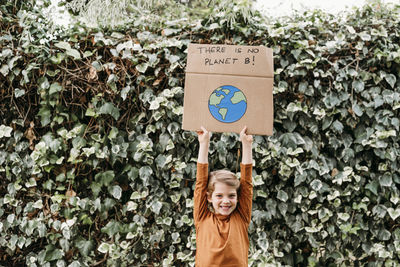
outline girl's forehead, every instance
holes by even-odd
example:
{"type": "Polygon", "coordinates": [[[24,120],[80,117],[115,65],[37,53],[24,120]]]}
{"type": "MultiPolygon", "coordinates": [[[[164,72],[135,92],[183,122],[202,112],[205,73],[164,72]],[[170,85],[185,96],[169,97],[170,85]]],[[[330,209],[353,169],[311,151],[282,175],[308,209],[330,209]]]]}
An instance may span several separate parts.
{"type": "Polygon", "coordinates": [[[218,182],[217,181],[214,185],[214,192],[232,192],[230,191],[236,192],[236,190],[234,186],[231,186],[224,183],[218,182]]]}

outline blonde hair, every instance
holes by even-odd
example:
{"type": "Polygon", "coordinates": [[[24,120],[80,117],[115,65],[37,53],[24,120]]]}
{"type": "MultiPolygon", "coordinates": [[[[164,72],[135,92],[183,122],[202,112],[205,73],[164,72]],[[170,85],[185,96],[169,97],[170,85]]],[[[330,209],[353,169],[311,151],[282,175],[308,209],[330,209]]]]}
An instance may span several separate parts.
{"type": "Polygon", "coordinates": [[[223,183],[229,186],[230,186],[234,187],[237,192],[238,192],[240,185],[240,183],[235,174],[227,170],[216,170],[218,171],[214,171],[209,174],[209,180],[207,190],[208,194],[211,195],[215,189],[215,183],[223,183]]]}

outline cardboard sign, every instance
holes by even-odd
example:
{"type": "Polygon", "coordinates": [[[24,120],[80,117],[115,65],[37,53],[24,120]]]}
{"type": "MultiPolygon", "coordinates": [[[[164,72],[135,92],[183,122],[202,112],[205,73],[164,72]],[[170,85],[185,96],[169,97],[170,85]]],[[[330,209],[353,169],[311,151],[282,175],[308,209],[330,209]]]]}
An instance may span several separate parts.
{"type": "Polygon", "coordinates": [[[202,125],[209,131],[220,132],[239,132],[247,125],[247,134],[272,135],[273,129],[273,62],[272,49],[261,46],[206,45],[198,44],[189,44],[186,71],[184,97],[183,130],[199,130],[202,125]]]}

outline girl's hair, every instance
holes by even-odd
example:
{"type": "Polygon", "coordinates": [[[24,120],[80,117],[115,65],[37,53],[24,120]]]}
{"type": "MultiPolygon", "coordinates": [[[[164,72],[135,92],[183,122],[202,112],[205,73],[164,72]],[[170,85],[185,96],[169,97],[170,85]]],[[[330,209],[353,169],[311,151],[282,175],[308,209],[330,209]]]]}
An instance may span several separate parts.
{"type": "Polygon", "coordinates": [[[227,170],[216,170],[218,171],[214,171],[209,174],[209,180],[208,184],[207,193],[211,195],[215,189],[215,183],[219,182],[234,187],[238,192],[240,185],[240,183],[235,174],[227,170]]]}

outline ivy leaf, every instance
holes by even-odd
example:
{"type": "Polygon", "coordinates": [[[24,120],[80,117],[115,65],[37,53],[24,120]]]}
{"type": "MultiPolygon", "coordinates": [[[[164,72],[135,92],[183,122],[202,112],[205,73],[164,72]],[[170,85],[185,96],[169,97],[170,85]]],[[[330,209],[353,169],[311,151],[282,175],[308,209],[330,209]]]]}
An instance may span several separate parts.
{"type": "Polygon", "coordinates": [[[363,115],[363,112],[359,105],[356,104],[358,103],[354,103],[352,109],[357,116],[360,117],[363,115]]]}
{"type": "Polygon", "coordinates": [[[139,169],[139,176],[147,185],[148,179],[149,181],[151,174],[152,176],[153,171],[150,166],[144,166],[139,169]]]}
{"type": "Polygon", "coordinates": [[[378,194],[378,184],[375,180],[373,181],[372,181],[366,185],[366,189],[370,190],[373,193],[377,196],[378,194]]]}
{"type": "Polygon", "coordinates": [[[73,57],[75,60],[80,59],[81,59],[81,56],[79,51],[75,49],[70,49],[66,51],[66,54],[73,57]]]}
{"type": "Polygon", "coordinates": [[[82,238],[80,238],[79,241],[76,242],[76,247],[79,249],[80,253],[84,256],[89,256],[90,252],[94,249],[95,244],[93,240],[85,240],[82,238]]]}
{"type": "Polygon", "coordinates": [[[44,260],[47,261],[53,261],[58,260],[63,258],[64,254],[62,250],[56,248],[52,245],[47,245],[46,248],[45,256],[44,260]]]}
{"type": "Polygon", "coordinates": [[[322,187],[322,182],[318,179],[316,179],[312,181],[310,185],[313,190],[315,191],[319,191],[322,187]]]}
{"type": "Polygon", "coordinates": [[[25,91],[26,90],[17,88],[14,90],[14,94],[15,98],[18,98],[24,95],[25,95],[25,91]]]}
{"type": "Polygon", "coordinates": [[[41,107],[37,115],[41,117],[41,122],[42,126],[44,126],[48,125],[51,121],[52,120],[51,115],[52,115],[50,109],[48,107],[44,106],[42,107],[41,107]]]}
{"type": "Polygon", "coordinates": [[[390,240],[391,234],[388,230],[384,229],[381,229],[378,234],[378,239],[384,241],[390,240]]]}
{"type": "Polygon", "coordinates": [[[394,88],[396,81],[396,76],[393,74],[386,74],[384,78],[385,78],[385,79],[389,84],[392,88],[394,88]]]}
{"type": "Polygon", "coordinates": [[[58,82],[54,82],[56,83],[51,84],[49,91],[49,94],[52,95],[52,94],[60,92],[63,88],[58,82]]]}
{"type": "Polygon", "coordinates": [[[4,125],[0,125],[0,140],[3,137],[9,137],[11,136],[12,128],[4,125]]]}
{"type": "Polygon", "coordinates": [[[358,91],[358,93],[363,91],[365,87],[365,85],[363,81],[359,80],[354,80],[352,83],[352,87],[354,88],[357,93],[358,91]]]}
{"type": "Polygon", "coordinates": [[[116,121],[120,117],[120,113],[119,108],[115,107],[112,103],[108,102],[105,102],[100,108],[98,114],[107,114],[111,115],[116,121]]]}
{"type": "Polygon", "coordinates": [[[71,45],[69,43],[62,41],[60,42],[59,42],[55,44],[54,45],[59,48],[62,49],[66,50],[70,50],[71,49],[71,45]]]}
{"type": "Polygon", "coordinates": [[[61,41],[61,42],[56,43],[55,46],[61,49],[66,50],[66,54],[73,57],[75,59],[81,59],[81,56],[79,51],[75,49],[74,50],[68,42],[61,41]]]}
{"type": "Polygon", "coordinates": [[[141,73],[145,73],[148,67],[148,63],[143,63],[141,64],[136,66],[136,69],[141,73]]]}
{"type": "Polygon", "coordinates": [[[284,202],[286,202],[288,199],[288,195],[285,191],[281,190],[279,190],[277,196],[278,199],[284,202]]]}
{"type": "Polygon", "coordinates": [[[392,184],[392,179],[391,174],[387,173],[385,173],[379,180],[379,184],[383,187],[390,187],[392,184]]]}
{"type": "Polygon", "coordinates": [[[371,36],[366,32],[365,31],[360,33],[359,34],[360,38],[364,41],[369,41],[371,40],[371,36]]]}
{"type": "Polygon", "coordinates": [[[151,206],[151,209],[154,213],[158,215],[159,214],[162,207],[162,203],[159,201],[154,201],[151,206]]]}
{"type": "Polygon", "coordinates": [[[109,246],[110,248],[109,244],[105,243],[103,243],[98,247],[98,251],[104,254],[108,252],[109,250],[109,246]]]}
{"type": "Polygon", "coordinates": [[[162,167],[163,169],[165,165],[167,160],[166,156],[162,155],[159,155],[155,160],[157,166],[162,169],[162,167]]]}
{"type": "Polygon", "coordinates": [[[116,185],[111,188],[111,193],[114,198],[119,199],[121,198],[122,194],[122,190],[120,186],[116,185]]]}
{"type": "Polygon", "coordinates": [[[116,234],[121,230],[121,223],[117,221],[113,220],[112,220],[105,225],[101,230],[102,233],[107,233],[110,238],[114,236],[116,234]]]}
{"type": "Polygon", "coordinates": [[[395,221],[400,215],[400,208],[392,209],[394,208],[388,208],[387,211],[390,217],[395,221]]]}
{"type": "Polygon", "coordinates": [[[0,69],[0,74],[1,72],[3,76],[6,77],[8,74],[9,73],[9,69],[8,65],[4,64],[3,64],[0,69]]]}
{"type": "Polygon", "coordinates": [[[115,176],[114,171],[110,170],[108,171],[96,174],[95,176],[95,180],[105,186],[109,186],[109,185],[113,180],[115,176]]]}
{"type": "Polygon", "coordinates": [[[340,133],[344,132],[343,131],[344,127],[342,123],[337,120],[332,124],[333,129],[337,132],[340,133]]]}

